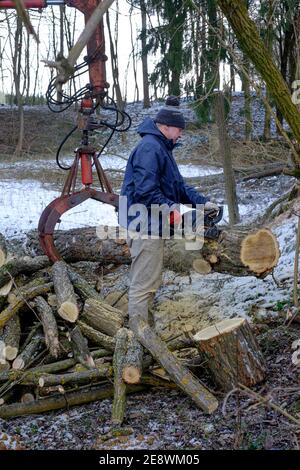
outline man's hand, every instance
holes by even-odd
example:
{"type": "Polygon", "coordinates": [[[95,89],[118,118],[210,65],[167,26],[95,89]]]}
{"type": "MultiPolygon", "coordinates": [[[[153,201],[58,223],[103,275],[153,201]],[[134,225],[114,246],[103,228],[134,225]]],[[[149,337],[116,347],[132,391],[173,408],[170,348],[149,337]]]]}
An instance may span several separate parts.
{"type": "Polygon", "coordinates": [[[175,209],[174,211],[170,212],[170,225],[172,225],[176,226],[180,224],[182,220],[182,216],[181,216],[180,212],[175,209]]]}
{"type": "Polygon", "coordinates": [[[204,210],[208,211],[209,210],[214,210],[219,211],[219,209],[220,209],[218,205],[210,201],[207,201],[204,206],[204,210]]]}

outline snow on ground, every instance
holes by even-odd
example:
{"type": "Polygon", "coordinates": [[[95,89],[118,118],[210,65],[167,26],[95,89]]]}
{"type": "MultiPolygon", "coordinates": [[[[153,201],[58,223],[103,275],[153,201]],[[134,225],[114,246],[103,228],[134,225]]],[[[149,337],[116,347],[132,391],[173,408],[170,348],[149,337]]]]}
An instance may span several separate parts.
{"type": "MultiPolygon", "coordinates": [[[[49,190],[43,186],[43,184],[35,180],[25,180],[13,181],[10,180],[6,181],[0,181],[0,232],[7,238],[22,238],[28,230],[36,229],[41,214],[47,205],[61,194],[57,191],[49,190]]],[[[71,228],[98,225],[117,225],[117,216],[112,206],[106,205],[93,200],[89,200],[78,206],[72,209],[62,216],[62,220],[58,228],[67,230],[71,228]]]]}
{"type": "MultiPolygon", "coordinates": [[[[37,227],[39,218],[45,207],[53,200],[61,194],[48,187],[49,180],[42,183],[33,179],[20,179],[18,180],[0,180],[0,233],[2,233],[8,238],[14,238],[22,236],[28,231],[37,227]]],[[[64,214],[59,229],[68,229],[100,224],[109,225],[117,225],[117,216],[113,207],[90,200],[64,214]]],[[[13,171],[18,171],[20,176],[20,171],[28,169],[32,169],[32,172],[42,170],[49,171],[58,169],[54,160],[26,160],[15,162],[0,162],[0,170],[13,171]]],[[[212,167],[202,167],[194,165],[180,165],[180,170],[184,176],[201,176],[218,172],[218,170],[212,167]]],[[[101,157],[101,162],[104,169],[110,168],[115,169],[124,169],[126,162],[123,158],[110,155],[105,155],[101,157]]],[[[70,159],[65,159],[64,164],[69,165],[73,161],[70,159]]]]}

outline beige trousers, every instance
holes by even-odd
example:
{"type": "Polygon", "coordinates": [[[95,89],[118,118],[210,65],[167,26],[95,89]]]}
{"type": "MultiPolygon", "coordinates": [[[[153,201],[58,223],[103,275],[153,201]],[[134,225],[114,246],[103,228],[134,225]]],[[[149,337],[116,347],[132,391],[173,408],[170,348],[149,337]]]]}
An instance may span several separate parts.
{"type": "Polygon", "coordinates": [[[127,242],[129,247],[132,259],[130,274],[129,303],[128,305],[129,323],[133,316],[139,315],[146,321],[151,323],[149,316],[149,310],[153,301],[155,293],[161,283],[163,262],[164,243],[164,239],[136,239],[128,238],[127,242]]]}

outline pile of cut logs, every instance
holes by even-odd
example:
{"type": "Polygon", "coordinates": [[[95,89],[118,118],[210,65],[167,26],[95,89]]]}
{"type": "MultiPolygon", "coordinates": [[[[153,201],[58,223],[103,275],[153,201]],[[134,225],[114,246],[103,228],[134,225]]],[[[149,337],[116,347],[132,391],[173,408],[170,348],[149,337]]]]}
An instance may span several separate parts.
{"type": "MultiPolygon", "coordinates": [[[[144,390],[150,387],[181,388],[204,412],[213,413],[219,405],[214,395],[192,372],[188,362],[184,363],[175,352],[170,350],[150,326],[139,317],[126,328],[127,319],[124,313],[104,300],[92,285],[76,269],[76,262],[72,267],[64,261],[58,261],[51,266],[47,257],[37,255],[33,257],[8,258],[4,237],[0,237],[0,417],[5,418],[48,411],[102,399],[113,396],[112,423],[121,424],[124,418],[127,394],[144,390]]],[[[250,387],[265,378],[264,361],[248,324],[244,319],[230,319],[190,336],[191,344],[198,349],[200,362],[204,362],[216,384],[226,392],[240,382],[250,387]]],[[[241,261],[236,262],[241,275],[253,273],[259,277],[271,271],[278,261],[279,253],[276,239],[268,230],[262,229],[259,233],[255,233],[247,244],[244,237],[231,236],[230,251],[238,259],[237,244],[243,248],[240,252],[248,261],[252,257],[251,271],[248,263],[243,266],[241,261]]],[[[203,261],[220,270],[223,262],[225,273],[232,262],[226,253],[224,241],[230,239],[228,234],[219,242],[209,242],[203,249],[203,261]]],[[[106,240],[110,247],[108,259],[111,264],[114,252],[118,251],[118,263],[121,249],[124,260],[128,261],[125,242],[106,240]]],[[[77,253],[77,261],[84,258],[85,248],[80,237],[80,247],[74,235],[68,240],[69,253],[77,253]]],[[[173,256],[175,269],[182,265],[177,261],[181,256],[177,246],[173,256]]],[[[170,242],[167,253],[174,250],[174,242],[170,242]]],[[[184,268],[188,262],[185,254],[184,268]]],[[[101,249],[100,258],[104,256],[101,249]]]]}

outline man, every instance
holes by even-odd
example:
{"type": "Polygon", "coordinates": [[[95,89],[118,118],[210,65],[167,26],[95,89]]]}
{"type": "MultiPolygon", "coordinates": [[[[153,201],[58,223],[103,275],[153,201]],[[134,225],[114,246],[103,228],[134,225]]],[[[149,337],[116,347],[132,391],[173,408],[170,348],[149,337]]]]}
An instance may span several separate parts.
{"type": "MultiPolygon", "coordinates": [[[[181,136],[185,125],[184,117],[179,108],[179,100],[175,97],[169,97],[166,101],[166,105],[161,108],[154,119],[146,118],[138,128],[138,132],[142,138],[131,154],[127,164],[121,195],[127,198],[127,210],[128,244],[130,249],[132,260],[130,275],[129,304],[128,308],[129,318],[129,324],[134,315],[139,315],[148,323],[148,310],[156,290],[160,286],[163,263],[163,252],[164,248],[163,227],[161,219],[154,220],[152,207],[163,207],[162,216],[167,214],[171,225],[178,225],[181,221],[181,215],[179,211],[179,204],[188,204],[195,208],[197,204],[205,204],[205,208],[216,209],[218,207],[193,188],[185,184],[173,156],[172,152],[181,136]],[[132,226],[137,215],[130,213],[132,208],[138,207],[137,203],[146,209],[139,213],[139,223],[136,228],[140,236],[132,233],[132,226]],[[142,212],[143,216],[140,221],[142,212]]],[[[120,224],[124,226],[124,210],[123,206],[120,210],[120,224]]]]}

